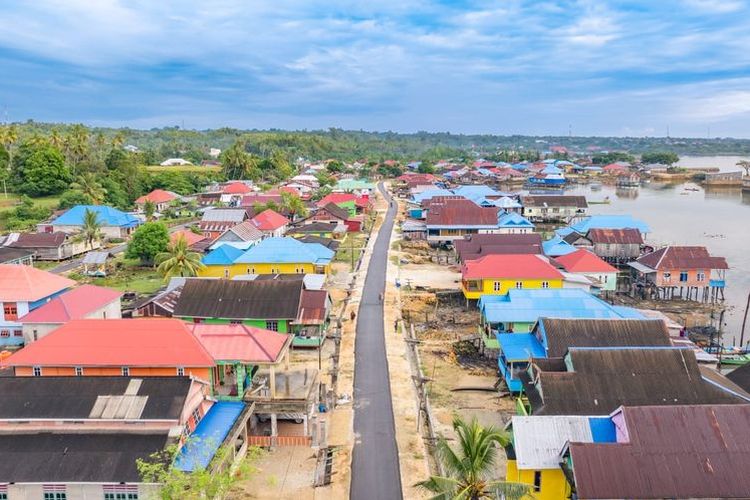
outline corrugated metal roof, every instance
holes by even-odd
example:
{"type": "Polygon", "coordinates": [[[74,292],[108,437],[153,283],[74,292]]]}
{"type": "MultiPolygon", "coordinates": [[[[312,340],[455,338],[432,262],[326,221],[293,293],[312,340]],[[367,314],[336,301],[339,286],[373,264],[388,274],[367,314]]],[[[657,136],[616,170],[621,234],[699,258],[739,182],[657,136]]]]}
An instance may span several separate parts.
{"type": "Polygon", "coordinates": [[[481,207],[469,200],[463,199],[432,199],[429,205],[429,210],[427,214],[425,222],[428,227],[433,226],[465,226],[498,227],[498,207],[481,207]]]}
{"type": "Polygon", "coordinates": [[[175,460],[174,467],[184,472],[191,472],[204,469],[208,466],[219,448],[224,442],[237,419],[245,409],[245,403],[239,402],[221,401],[213,404],[196,428],[187,444],[183,446],[175,460]]]}
{"type": "Polygon", "coordinates": [[[524,207],[564,207],[587,208],[588,204],[585,196],[571,195],[530,195],[528,196],[523,196],[521,202],[524,207]]]}
{"type": "Polygon", "coordinates": [[[566,442],[590,443],[594,441],[588,416],[513,416],[512,420],[513,444],[518,469],[525,470],[560,469],[560,455],[566,442]]]}
{"type": "Polygon", "coordinates": [[[288,237],[276,237],[266,239],[246,251],[234,260],[234,263],[241,264],[266,263],[310,263],[320,265],[328,265],[336,253],[322,245],[315,243],[304,243],[294,238],[288,237]]]}
{"type": "Polygon", "coordinates": [[[499,216],[497,222],[497,226],[501,228],[519,228],[532,229],[536,226],[527,219],[519,214],[515,212],[509,212],[499,216]]]}
{"type": "Polygon", "coordinates": [[[58,230],[57,232],[47,233],[20,233],[15,241],[7,245],[14,248],[56,248],[61,246],[66,240],[67,234],[58,230]]]}
{"type": "Polygon", "coordinates": [[[239,223],[243,221],[247,218],[247,211],[244,209],[227,209],[213,208],[204,212],[201,221],[204,222],[232,222],[239,223]]]}
{"type": "Polygon", "coordinates": [[[629,215],[594,215],[581,220],[570,227],[581,234],[586,234],[590,230],[595,228],[612,229],[634,228],[639,230],[642,233],[650,233],[650,228],[646,223],[635,218],[629,215]]]}
{"type": "Polygon", "coordinates": [[[668,246],[638,258],[637,263],[656,270],[681,270],[702,269],[706,270],[715,269],[728,269],[728,265],[724,257],[712,257],[706,248],[701,246],[668,246]]]}
{"type": "Polygon", "coordinates": [[[634,228],[613,229],[593,228],[587,234],[587,238],[594,243],[619,244],[643,244],[643,239],[639,230],[634,228]]]}
{"type": "Polygon", "coordinates": [[[503,334],[496,334],[497,341],[504,356],[507,361],[522,361],[527,360],[533,357],[537,358],[547,356],[543,347],[532,333],[505,333],[503,334]]]}
{"type": "Polygon", "coordinates": [[[461,269],[463,279],[563,279],[562,274],[541,255],[524,254],[520,255],[508,254],[510,255],[487,255],[477,260],[465,262],[461,269]]]}
{"type": "Polygon", "coordinates": [[[103,226],[132,227],[138,226],[141,222],[138,218],[112,207],[103,205],[78,205],[73,207],[53,221],[52,226],[78,226],[82,225],[86,211],[91,211],[97,213],[97,219],[103,226]]]}

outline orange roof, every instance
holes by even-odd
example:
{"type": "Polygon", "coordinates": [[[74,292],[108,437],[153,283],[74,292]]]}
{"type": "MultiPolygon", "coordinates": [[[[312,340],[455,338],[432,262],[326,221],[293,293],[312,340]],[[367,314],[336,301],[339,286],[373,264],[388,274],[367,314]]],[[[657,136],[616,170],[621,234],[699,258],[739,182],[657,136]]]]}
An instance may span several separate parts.
{"type": "Polygon", "coordinates": [[[225,186],[222,191],[225,194],[244,194],[249,193],[252,191],[245,183],[241,182],[232,182],[225,186]]]}
{"type": "Polygon", "coordinates": [[[70,287],[74,286],[76,282],[49,272],[34,268],[32,266],[13,264],[0,264],[0,301],[16,302],[14,301],[31,302],[39,300],[70,287]]]}
{"type": "Polygon", "coordinates": [[[192,324],[192,331],[206,349],[216,361],[236,360],[248,363],[267,363],[272,364],[278,362],[291,340],[291,336],[284,334],[245,325],[225,324],[203,324],[192,324]]]}
{"type": "Polygon", "coordinates": [[[28,345],[2,362],[0,366],[30,366],[141,367],[213,367],[215,361],[182,321],[169,318],[145,318],[141,319],[104,319],[72,320],[35,342],[28,345]]]}
{"type": "Polygon", "coordinates": [[[555,261],[561,265],[567,272],[596,272],[613,273],[618,270],[594,254],[584,249],[580,249],[569,254],[555,258],[555,261]]]}
{"type": "Polygon", "coordinates": [[[287,218],[271,209],[266,209],[266,210],[252,218],[250,222],[257,228],[262,231],[272,231],[284,226],[290,222],[287,218]]]}
{"type": "Polygon", "coordinates": [[[154,203],[163,203],[171,201],[179,197],[177,194],[172,192],[160,189],[156,189],[151,192],[136,199],[135,202],[137,204],[143,204],[147,201],[150,201],[154,203]]]}
{"type": "Polygon", "coordinates": [[[60,295],[21,318],[21,323],[64,323],[73,319],[83,319],[86,315],[99,309],[111,303],[124,294],[119,291],[93,285],[82,285],[60,295]]]}
{"type": "Polygon", "coordinates": [[[198,234],[188,229],[183,229],[174,232],[170,234],[170,241],[173,245],[179,238],[184,238],[186,241],[188,246],[192,245],[207,238],[202,234],[198,234]]]}
{"type": "Polygon", "coordinates": [[[507,254],[505,255],[487,255],[479,259],[465,262],[462,268],[462,279],[502,278],[525,279],[562,279],[563,275],[541,256],[532,254],[507,254]]]}

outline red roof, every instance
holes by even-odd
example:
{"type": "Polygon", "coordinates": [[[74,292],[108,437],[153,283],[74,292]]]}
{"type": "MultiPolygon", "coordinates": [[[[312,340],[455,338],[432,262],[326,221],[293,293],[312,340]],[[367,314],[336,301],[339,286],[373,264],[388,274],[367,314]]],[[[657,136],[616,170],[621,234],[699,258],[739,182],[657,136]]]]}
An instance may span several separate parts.
{"type": "Polygon", "coordinates": [[[614,273],[618,270],[594,254],[584,249],[580,249],[569,254],[555,258],[555,262],[559,263],[566,271],[574,273],[579,272],[591,272],[614,273]]]}
{"type": "Polygon", "coordinates": [[[323,207],[329,203],[333,203],[337,205],[343,203],[354,201],[356,202],[356,195],[349,193],[330,193],[319,201],[317,203],[317,207],[323,207]]]}
{"type": "Polygon", "coordinates": [[[267,209],[254,217],[250,221],[255,227],[262,231],[273,231],[286,225],[290,222],[287,218],[271,209],[267,209]]]}
{"type": "Polygon", "coordinates": [[[21,323],[64,323],[73,319],[83,319],[89,314],[111,303],[122,296],[122,292],[107,288],[91,285],[82,285],[58,296],[21,318],[21,323]]]}
{"type": "Polygon", "coordinates": [[[70,279],[26,265],[12,264],[0,264],[0,301],[17,302],[33,302],[48,297],[53,294],[74,286],[76,282],[70,279]]]}
{"type": "Polygon", "coordinates": [[[278,362],[289,344],[291,336],[284,334],[245,325],[227,324],[201,324],[192,325],[192,331],[204,347],[216,361],[224,361],[228,360],[239,361],[246,363],[274,363],[278,362]]]}
{"type": "Polygon", "coordinates": [[[487,208],[481,207],[471,201],[464,198],[459,198],[453,199],[449,198],[435,197],[430,200],[426,206],[428,209],[426,220],[426,225],[443,226],[498,226],[498,208],[487,208]]]}
{"type": "Polygon", "coordinates": [[[278,193],[265,192],[267,193],[253,193],[244,195],[241,202],[241,206],[246,207],[251,207],[256,204],[264,204],[269,202],[273,202],[279,204],[282,202],[282,196],[278,193]]]}
{"type": "Polygon", "coordinates": [[[606,172],[620,172],[629,171],[629,167],[626,166],[621,164],[615,163],[610,163],[612,164],[605,165],[602,170],[606,172]]]}
{"type": "Polygon", "coordinates": [[[462,279],[503,278],[528,279],[562,279],[564,275],[542,257],[538,255],[529,254],[488,255],[476,260],[465,262],[462,268],[462,279]]]}
{"type": "Polygon", "coordinates": [[[182,321],[169,318],[145,318],[141,319],[106,319],[72,320],[37,341],[30,344],[6,359],[0,366],[31,366],[162,367],[213,367],[215,361],[182,321]]]}
{"type": "Polygon", "coordinates": [[[225,194],[244,194],[249,193],[252,191],[245,183],[241,182],[231,182],[224,187],[222,191],[225,194]]]}
{"type": "Polygon", "coordinates": [[[637,262],[656,270],[709,269],[728,269],[728,265],[724,257],[712,257],[706,248],[701,246],[668,246],[646,255],[639,258],[637,262]]]}
{"type": "Polygon", "coordinates": [[[173,245],[178,239],[183,238],[185,239],[188,246],[192,245],[207,238],[202,234],[198,234],[188,229],[183,229],[174,232],[170,234],[170,241],[173,245]]]}
{"type": "Polygon", "coordinates": [[[146,201],[150,201],[154,203],[163,203],[171,201],[178,198],[177,194],[172,192],[160,189],[156,189],[151,192],[136,199],[135,202],[137,204],[144,204],[146,201]]]}
{"type": "Polygon", "coordinates": [[[365,197],[357,197],[355,200],[355,204],[357,207],[366,208],[370,205],[370,201],[369,198],[365,197]]]}

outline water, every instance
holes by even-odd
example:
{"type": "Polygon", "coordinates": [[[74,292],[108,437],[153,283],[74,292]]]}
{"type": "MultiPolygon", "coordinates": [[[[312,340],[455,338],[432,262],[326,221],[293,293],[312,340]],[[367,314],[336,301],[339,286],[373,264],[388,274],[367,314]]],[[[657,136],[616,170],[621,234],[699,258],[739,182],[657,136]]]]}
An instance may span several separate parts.
{"type": "Polygon", "coordinates": [[[677,166],[693,168],[710,167],[719,168],[721,172],[740,171],[743,169],[735,164],[741,160],[750,160],[748,157],[730,156],[700,157],[702,156],[686,156],[680,158],[680,161],[675,165],[677,166]]]}

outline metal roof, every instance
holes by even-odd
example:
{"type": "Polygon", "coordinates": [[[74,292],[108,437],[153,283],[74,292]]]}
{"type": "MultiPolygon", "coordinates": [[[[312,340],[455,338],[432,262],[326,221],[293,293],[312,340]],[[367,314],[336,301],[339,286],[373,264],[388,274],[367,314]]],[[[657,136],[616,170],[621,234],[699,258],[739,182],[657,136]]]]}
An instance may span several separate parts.
{"type": "Polygon", "coordinates": [[[97,213],[97,219],[103,226],[134,227],[140,225],[141,221],[136,217],[109,206],[101,205],[78,205],[73,207],[51,222],[53,226],[78,226],[82,225],[86,211],[91,211],[97,213]]]}
{"type": "Polygon", "coordinates": [[[543,347],[532,333],[504,333],[502,334],[496,334],[497,341],[504,356],[507,361],[526,361],[533,357],[545,357],[546,355],[543,347]]]}
{"type": "Polygon", "coordinates": [[[571,228],[581,234],[585,234],[591,229],[597,228],[612,229],[633,228],[637,229],[642,233],[650,233],[650,228],[646,223],[635,218],[629,215],[592,215],[572,225],[571,228]]]}
{"type": "Polygon", "coordinates": [[[330,263],[335,254],[335,252],[320,244],[314,243],[304,243],[292,237],[276,237],[265,239],[245,252],[233,261],[238,264],[269,263],[309,263],[323,265],[330,263]]]}
{"type": "Polygon", "coordinates": [[[593,228],[587,234],[587,238],[594,243],[621,244],[643,244],[643,239],[639,230],[634,228],[611,229],[593,228]]]}
{"type": "Polygon", "coordinates": [[[105,251],[89,251],[84,257],[82,261],[83,264],[104,264],[109,256],[109,252],[105,251]]]}
{"type": "Polygon", "coordinates": [[[184,472],[192,472],[207,468],[219,448],[224,442],[235,423],[246,407],[245,403],[239,402],[220,401],[213,404],[209,410],[203,417],[188,441],[182,448],[175,460],[174,467],[184,472]]]}
{"type": "Polygon", "coordinates": [[[221,209],[213,208],[204,212],[201,221],[204,222],[234,222],[239,223],[243,221],[247,218],[247,213],[245,209],[221,209]]]}
{"type": "Polygon", "coordinates": [[[587,208],[588,204],[585,196],[571,195],[529,195],[527,196],[523,196],[521,202],[524,207],[564,207],[587,208]]]}
{"type": "Polygon", "coordinates": [[[592,443],[594,439],[589,421],[590,416],[512,416],[513,445],[518,469],[525,470],[559,469],[561,452],[567,442],[592,443]]]}
{"type": "Polygon", "coordinates": [[[702,269],[706,270],[715,269],[728,269],[728,265],[724,257],[712,257],[704,246],[668,246],[638,258],[637,263],[655,270],[677,270],[702,269]]]}

